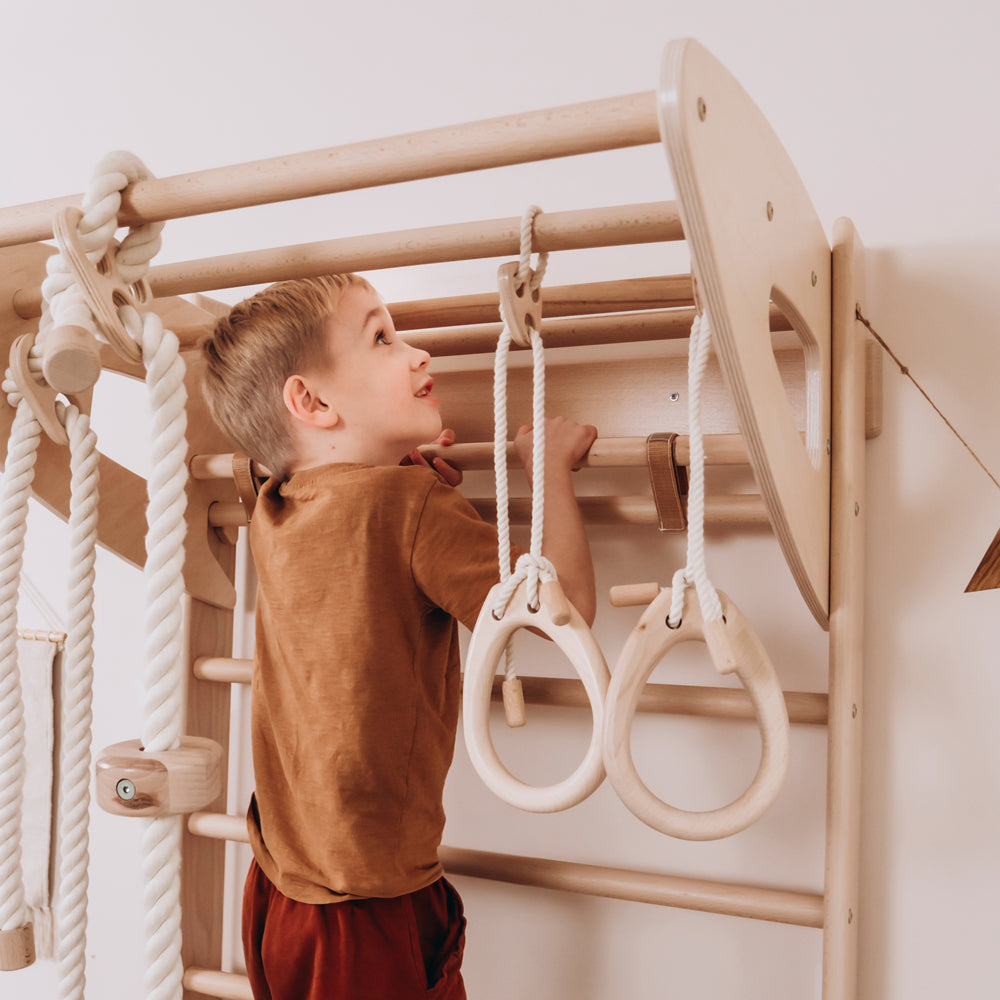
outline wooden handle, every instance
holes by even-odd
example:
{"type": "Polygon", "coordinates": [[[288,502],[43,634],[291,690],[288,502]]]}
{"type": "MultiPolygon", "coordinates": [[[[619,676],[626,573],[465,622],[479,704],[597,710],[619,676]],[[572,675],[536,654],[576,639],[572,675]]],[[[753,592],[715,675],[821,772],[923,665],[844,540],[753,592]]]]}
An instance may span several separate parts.
{"type": "Polygon", "coordinates": [[[78,393],[90,388],[96,383],[101,371],[100,348],[94,337],[83,327],[68,325],[52,329],[45,338],[45,350],[42,369],[45,379],[52,388],[62,393],[78,393]]]}
{"type": "Polygon", "coordinates": [[[656,598],[660,591],[660,585],[655,582],[613,586],[609,590],[609,602],[614,607],[644,606],[649,604],[656,598]]]}
{"type": "Polygon", "coordinates": [[[543,581],[540,586],[540,600],[548,612],[552,623],[557,626],[563,626],[569,623],[571,616],[570,605],[558,580],[543,581]]]}

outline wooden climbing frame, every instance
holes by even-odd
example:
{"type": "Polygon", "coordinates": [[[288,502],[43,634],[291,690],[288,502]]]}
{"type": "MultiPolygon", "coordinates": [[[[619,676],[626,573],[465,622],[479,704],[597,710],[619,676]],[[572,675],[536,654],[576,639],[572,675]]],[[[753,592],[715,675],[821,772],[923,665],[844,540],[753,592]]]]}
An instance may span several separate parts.
{"type": "MultiPolygon", "coordinates": [[[[823,935],[823,999],[850,1000],[856,996],[862,647],[864,595],[864,438],[878,427],[877,354],[869,353],[855,308],[864,302],[863,247],[849,220],[836,222],[831,250],[791,164],[763,117],[725,70],[694,41],[670,44],[659,90],[137,183],[125,194],[121,224],[160,220],[471,171],[661,142],[661,128],[678,178],[678,201],[547,213],[535,218],[535,251],[689,240],[696,273],[547,289],[541,332],[548,348],[687,338],[697,301],[707,305],[718,328],[720,365],[708,369],[704,406],[741,430],[707,435],[708,462],[752,465],[760,494],[708,497],[707,520],[745,530],[773,529],[809,609],[829,634],[829,692],[784,692],[791,723],[828,728],[826,863],[822,894],[444,847],[441,861],[456,874],[820,928],[823,935]],[[798,343],[772,352],[773,329],[790,329],[798,343]]],[[[231,445],[209,419],[199,388],[201,361],[193,345],[214,321],[216,307],[176,296],[292,277],[518,254],[520,219],[502,219],[332,240],[153,267],[148,275],[155,309],[181,339],[187,370],[189,483],[185,563],[188,688],[186,732],[229,748],[230,687],[249,680],[249,662],[232,659],[235,531],[246,519],[232,475],[231,445]]],[[[590,451],[589,467],[646,466],[649,434],[671,430],[672,413],[660,394],[666,370],[676,381],[686,359],[667,356],[660,371],[623,353],[601,360],[602,393],[579,405],[590,362],[575,360],[552,365],[548,388],[551,411],[584,418],[607,432],[590,451]]],[[[210,807],[188,817],[183,847],[183,949],[185,997],[250,997],[245,978],[221,971],[225,841],[246,841],[244,817],[227,815],[224,767],[222,791],[210,807]]],[[[6,347],[35,326],[53,213],[80,200],[73,196],[0,210],[0,343],[6,347]]],[[[396,324],[410,342],[447,356],[492,350],[498,330],[497,294],[490,292],[389,305],[396,324]]],[[[145,484],[140,477],[102,456],[99,537],[104,546],[136,567],[143,563],[145,484]]],[[[450,370],[435,378],[461,442],[448,452],[459,467],[483,468],[491,461],[489,391],[481,377],[450,370]]],[[[652,684],[643,691],[637,710],[728,718],[753,717],[749,699],[738,690],[652,684]]],[[[584,498],[584,515],[590,523],[658,526],[656,504],[648,494],[584,498]]],[[[65,518],[68,511],[68,474],[60,447],[44,441],[34,487],[36,498],[65,518]]],[[[579,682],[523,677],[526,699],[546,704],[588,705],[579,682]]],[[[104,367],[134,376],[142,370],[104,350],[104,367]]],[[[526,400],[527,372],[512,371],[510,393],[526,400]]],[[[688,463],[687,439],[680,435],[673,455],[677,467],[688,463]]],[[[6,443],[13,411],[2,407],[0,437],[6,443]]],[[[511,505],[514,520],[526,517],[525,503],[511,505]]],[[[475,501],[490,516],[491,496],[475,501]]]]}

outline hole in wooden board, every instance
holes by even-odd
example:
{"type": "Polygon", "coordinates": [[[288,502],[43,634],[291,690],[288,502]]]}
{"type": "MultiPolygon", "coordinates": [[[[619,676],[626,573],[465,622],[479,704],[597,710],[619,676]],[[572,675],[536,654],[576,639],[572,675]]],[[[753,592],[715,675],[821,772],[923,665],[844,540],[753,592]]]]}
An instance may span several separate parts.
{"type": "Polygon", "coordinates": [[[771,327],[771,344],[789,403],[800,428],[804,430],[806,452],[813,469],[819,469],[827,453],[826,442],[822,439],[824,426],[821,357],[818,343],[807,322],[788,297],[774,285],[770,294],[772,318],[771,327]],[[803,364],[789,364],[787,359],[801,349],[803,364]]]}

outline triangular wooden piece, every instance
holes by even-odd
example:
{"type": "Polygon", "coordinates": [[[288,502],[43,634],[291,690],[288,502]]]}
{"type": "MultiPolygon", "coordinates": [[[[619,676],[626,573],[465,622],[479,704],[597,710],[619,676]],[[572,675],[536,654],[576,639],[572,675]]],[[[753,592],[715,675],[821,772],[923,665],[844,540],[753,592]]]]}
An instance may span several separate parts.
{"type": "Polygon", "coordinates": [[[999,530],[987,550],[982,560],[966,588],[966,593],[995,589],[1000,589],[1000,532],[999,530]]]}

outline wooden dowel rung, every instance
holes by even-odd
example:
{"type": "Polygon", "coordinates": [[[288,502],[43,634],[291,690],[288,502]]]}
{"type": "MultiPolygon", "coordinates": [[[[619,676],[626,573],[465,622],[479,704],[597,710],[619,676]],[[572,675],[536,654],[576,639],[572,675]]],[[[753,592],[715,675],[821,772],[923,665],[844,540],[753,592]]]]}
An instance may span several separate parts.
{"type": "MultiPolygon", "coordinates": [[[[653,499],[647,495],[627,496],[578,497],[578,503],[584,522],[591,525],[612,525],[659,526],[659,520],[653,499]]],[[[761,497],[755,494],[730,494],[706,497],[705,506],[705,524],[710,528],[729,526],[752,527],[766,527],[770,523],[767,511],[761,497]]],[[[511,522],[518,525],[530,523],[531,500],[525,496],[510,499],[509,507],[511,522]]],[[[492,498],[469,500],[484,519],[494,521],[496,517],[496,503],[492,498]]]]}
{"type": "Polygon", "coordinates": [[[448,875],[462,875],[521,885],[716,913],[818,928],[823,926],[823,896],[816,893],[800,892],[569,862],[442,846],[439,851],[440,859],[448,875]]]}
{"type": "Polygon", "coordinates": [[[247,684],[251,683],[252,659],[247,659],[220,657],[200,657],[195,660],[193,667],[193,672],[196,677],[202,680],[224,683],[241,684],[247,684]]]}
{"type": "Polygon", "coordinates": [[[253,994],[247,976],[238,974],[192,967],[184,971],[182,983],[186,991],[223,1000],[253,1000],[253,994]]]}
{"type": "MultiPolygon", "coordinates": [[[[352,237],[226,255],[151,268],[148,283],[156,296],[167,296],[348,271],[366,271],[435,263],[518,255],[520,243],[520,219],[509,218],[452,224],[407,231],[352,237]]],[[[540,214],[536,217],[533,244],[535,251],[556,251],[657,242],[684,239],[678,211],[674,202],[664,202],[540,214]]]]}
{"type": "MultiPolygon", "coordinates": [[[[261,249],[152,267],[146,276],[154,296],[163,297],[349,271],[367,271],[423,264],[519,255],[520,217],[460,223],[402,231],[342,238],[283,247],[261,249]]],[[[535,217],[533,250],[556,251],[682,240],[684,236],[675,202],[649,203],[546,213],[535,217]]],[[[42,313],[40,288],[17,292],[18,315],[29,319],[42,313]]]]}
{"type": "MultiPolygon", "coordinates": [[[[647,683],[642,690],[637,708],[637,712],[735,720],[754,720],[756,716],[753,704],[743,688],[647,683]]],[[[581,681],[565,678],[529,677],[519,675],[525,700],[530,705],[590,709],[590,703],[581,681]]],[[[784,693],[790,722],[794,724],[826,725],[828,697],[825,693],[790,691],[784,693]]],[[[496,678],[491,700],[498,702],[502,700],[500,690],[501,678],[496,678]]]]}
{"type": "MultiPolygon", "coordinates": [[[[646,465],[646,438],[637,437],[598,437],[581,463],[581,468],[616,468],[641,467],[646,465]]],[[[463,442],[444,448],[426,446],[420,450],[429,458],[441,455],[457,468],[467,471],[493,468],[493,445],[489,442],[463,442]]],[[[737,434],[717,434],[704,437],[706,461],[710,465],[735,465],[746,464],[748,460],[742,435],[737,434]]],[[[232,478],[232,454],[196,455],[191,459],[190,472],[193,478],[203,480],[232,478]]],[[[688,435],[679,435],[675,443],[675,454],[678,464],[686,466],[690,459],[688,435]]],[[[255,475],[267,477],[268,471],[255,462],[253,468],[255,475]]],[[[508,443],[508,460],[512,463],[516,461],[512,443],[508,443]]]]}
{"type": "MultiPolygon", "coordinates": [[[[118,223],[123,226],[208,213],[503,166],[660,142],[655,93],[650,91],[473,122],[139,182],[124,193],[118,223]]],[[[49,239],[52,235],[51,220],[54,212],[68,205],[79,206],[81,194],[0,209],[0,247],[49,239]]]]}
{"type": "MultiPolygon", "coordinates": [[[[557,286],[543,286],[543,317],[580,316],[633,311],[670,309],[693,305],[693,285],[689,274],[622,279],[557,286]]],[[[500,318],[498,292],[396,302],[387,306],[398,331],[425,330],[441,327],[464,326],[498,322],[500,318]]]]}
{"type": "MultiPolygon", "coordinates": [[[[637,313],[629,313],[542,320],[540,329],[545,347],[551,349],[598,345],[646,342],[688,338],[695,313],[693,307],[637,313]]],[[[494,352],[504,325],[497,323],[408,331],[401,335],[408,344],[427,351],[433,356],[459,356],[494,352]]],[[[528,350],[517,345],[516,350],[528,350]]]]}
{"type": "MultiPolygon", "coordinates": [[[[719,719],[754,720],[756,711],[744,689],[703,686],[651,683],[644,686],[637,708],[640,713],[676,714],[719,719]]],[[[575,679],[520,676],[526,702],[532,705],[573,708],[589,708],[590,704],[582,683],[575,679]]],[[[199,658],[194,664],[194,674],[201,679],[225,683],[250,684],[252,672],[252,659],[218,658],[199,658]]],[[[826,693],[790,691],[784,693],[790,722],[794,724],[821,725],[826,724],[828,699],[826,693]]],[[[492,701],[502,703],[501,679],[497,678],[493,684],[492,701]]]]}
{"type": "MultiPolygon", "coordinates": [[[[633,496],[622,495],[597,497],[587,496],[577,497],[584,523],[595,525],[609,525],[658,526],[659,522],[654,502],[649,496],[639,495],[633,496]]],[[[766,527],[770,523],[766,508],[760,496],[755,494],[731,494],[705,498],[705,523],[710,528],[727,526],[752,527],[766,527]]],[[[208,509],[208,524],[212,527],[245,527],[247,522],[242,504],[237,502],[215,502],[208,509]]],[[[518,525],[530,523],[531,501],[528,497],[511,498],[509,507],[511,522],[518,525]]],[[[493,521],[496,517],[496,501],[492,498],[470,498],[470,503],[485,520],[493,521]]]]}
{"type": "MultiPolygon", "coordinates": [[[[545,859],[442,846],[438,853],[447,873],[535,887],[559,890],[806,926],[821,927],[823,922],[823,898],[820,894],[784,890],[545,859]]],[[[245,818],[223,814],[195,813],[188,816],[188,829],[194,835],[246,843],[248,839],[245,818]]]]}

